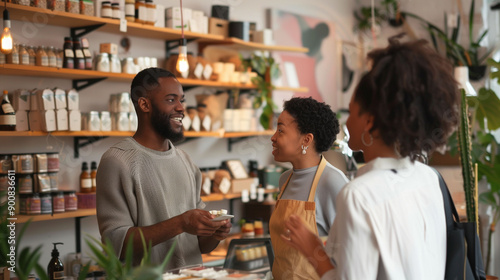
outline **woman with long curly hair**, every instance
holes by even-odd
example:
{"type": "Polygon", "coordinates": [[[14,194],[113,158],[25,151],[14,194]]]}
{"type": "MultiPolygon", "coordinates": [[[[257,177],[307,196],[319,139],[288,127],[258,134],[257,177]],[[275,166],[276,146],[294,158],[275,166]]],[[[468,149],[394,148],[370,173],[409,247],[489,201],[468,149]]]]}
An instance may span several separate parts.
{"type": "Polygon", "coordinates": [[[415,160],[421,155],[429,154],[444,144],[457,123],[458,101],[458,87],[453,75],[452,65],[444,58],[427,46],[424,40],[402,43],[393,38],[387,48],[375,50],[368,54],[373,67],[360,81],[349,105],[350,114],[346,124],[350,134],[349,146],[354,150],[362,150],[367,164],[358,171],[357,177],[345,186],[337,197],[336,204],[337,214],[325,247],[313,232],[305,227],[300,217],[291,216],[285,224],[290,234],[281,236],[285,243],[300,251],[315,268],[321,279],[444,279],[446,256],[446,225],[442,195],[437,174],[430,167],[415,160]]]}

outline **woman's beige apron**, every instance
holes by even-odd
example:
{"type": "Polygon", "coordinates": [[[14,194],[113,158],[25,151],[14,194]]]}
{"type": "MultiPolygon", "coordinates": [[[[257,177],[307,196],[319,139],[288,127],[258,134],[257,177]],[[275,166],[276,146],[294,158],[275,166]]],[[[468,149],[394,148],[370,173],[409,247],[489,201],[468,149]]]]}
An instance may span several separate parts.
{"type": "Polygon", "coordinates": [[[275,280],[280,280],[301,279],[308,280],[320,278],[316,272],[315,269],[299,251],[289,246],[281,239],[280,235],[285,234],[286,229],[284,225],[290,215],[294,214],[299,216],[311,230],[318,234],[316,223],[316,219],[315,194],[318,182],[327,162],[323,156],[314,177],[307,201],[289,200],[287,199],[281,200],[281,197],[285,190],[293,173],[289,176],[278,197],[275,208],[270,219],[269,228],[275,257],[272,270],[272,273],[275,280]]]}

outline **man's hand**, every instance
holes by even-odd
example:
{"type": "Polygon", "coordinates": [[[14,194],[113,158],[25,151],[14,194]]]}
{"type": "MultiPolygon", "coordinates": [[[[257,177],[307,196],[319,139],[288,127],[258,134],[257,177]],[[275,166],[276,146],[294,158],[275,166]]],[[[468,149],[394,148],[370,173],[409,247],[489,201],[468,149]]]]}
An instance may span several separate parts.
{"type": "Polygon", "coordinates": [[[220,221],[216,222],[211,220],[213,216],[207,211],[199,209],[193,209],[181,214],[182,228],[184,232],[195,235],[200,236],[212,236],[220,228],[228,224],[228,220],[220,221]]]}
{"type": "Polygon", "coordinates": [[[284,233],[280,236],[287,244],[299,251],[309,259],[316,255],[318,251],[323,249],[322,243],[318,236],[305,226],[305,225],[299,217],[295,215],[291,215],[289,219],[285,222],[285,226],[284,233]]]}
{"type": "Polygon", "coordinates": [[[227,238],[231,229],[232,225],[229,221],[230,220],[226,220],[227,223],[219,228],[220,229],[217,229],[213,235],[213,239],[214,238],[218,240],[221,241],[227,238]]]}

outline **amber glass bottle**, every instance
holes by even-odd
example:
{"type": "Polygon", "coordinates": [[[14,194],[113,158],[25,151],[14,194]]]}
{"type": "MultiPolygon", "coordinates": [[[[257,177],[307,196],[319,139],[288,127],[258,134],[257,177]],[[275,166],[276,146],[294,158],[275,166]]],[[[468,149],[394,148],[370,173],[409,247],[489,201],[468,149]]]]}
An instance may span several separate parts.
{"type": "Polygon", "coordinates": [[[91,193],[92,191],[92,181],[91,174],[89,170],[88,164],[87,162],[83,162],[82,167],[82,171],[80,177],[80,192],[83,193],[91,193]]]}
{"type": "Polygon", "coordinates": [[[91,172],[92,188],[91,186],[92,192],[96,192],[96,179],[97,167],[97,163],[94,161],[92,161],[91,164],[91,172]]]}

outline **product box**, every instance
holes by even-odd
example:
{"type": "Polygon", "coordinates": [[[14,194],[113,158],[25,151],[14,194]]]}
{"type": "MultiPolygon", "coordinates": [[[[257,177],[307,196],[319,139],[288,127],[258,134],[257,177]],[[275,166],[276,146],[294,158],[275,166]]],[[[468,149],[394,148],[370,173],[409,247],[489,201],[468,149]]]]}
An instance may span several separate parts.
{"type": "Polygon", "coordinates": [[[231,193],[240,193],[244,190],[250,190],[250,186],[255,182],[255,178],[246,178],[242,179],[232,179],[231,182],[231,193]]]}
{"type": "Polygon", "coordinates": [[[14,93],[9,95],[9,98],[13,107],[15,111],[26,111],[30,110],[30,91],[23,89],[19,89],[15,91],[14,92],[14,93]]]}
{"type": "Polygon", "coordinates": [[[68,111],[68,127],[70,131],[81,131],[81,115],[80,111],[76,110],[72,110],[68,111]]]}
{"type": "MultiPolygon", "coordinates": [[[[168,19],[181,19],[181,8],[179,7],[170,7],[165,10],[165,18],[168,19]]],[[[189,21],[192,17],[192,9],[186,8],[184,7],[182,8],[183,12],[183,19],[185,22],[189,21]]]]}
{"type": "Polygon", "coordinates": [[[118,47],[116,44],[112,43],[101,43],[100,46],[100,53],[107,53],[117,55],[118,53],[118,47]]]}
{"type": "Polygon", "coordinates": [[[21,111],[16,111],[16,131],[28,131],[29,129],[28,111],[20,110],[21,111]]]}
{"type": "Polygon", "coordinates": [[[72,89],[68,91],[66,96],[67,104],[67,109],[70,110],[79,110],[79,93],[74,89],[72,89]]]}
{"type": "Polygon", "coordinates": [[[65,109],[60,109],[56,110],[56,119],[57,131],[67,131],[68,129],[68,111],[65,109]]]}
{"type": "Polygon", "coordinates": [[[53,110],[55,109],[54,92],[50,89],[45,89],[41,90],[37,90],[36,92],[36,96],[38,101],[38,110],[45,111],[49,110],[53,110]]]}
{"type": "Polygon", "coordinates": [[[28,115],[29,122],[29,126],[32,131],[44,131],[48,132],[55,131],[57,127],[56,122],[56,118],[55,111],[53,110],[48,110],[44,111],[30,111],[28,115]]]}
{"type": "Polygon", "coordinates": [[[253,32],[253,41],[257,43],[261,43],[267,45],[272,45],[274,44],[273,39],[273,31],[270,29],[266,29],[262,30],[253,32]]]}
{"type": "Polygon", "coordinates": [[[30,91],[29,95],[29,99],[30,111],[35,111],[39,110],[39,107],[38,103],[37,94],[36,95],[37,90],[35,89],[31,91],[30,91]]]}
{"type": "Polygon", "coordinates": [[[209,34],[220,35],[225,36],[223,37],[228,37],[229,23],[229,21],[223,19],[211,17],[210,16],[209,21],[208,28],[209,34]]]}
{"type": "MultiPolygon", "coordinates": [[[[181,30],[181,28],[182,24],[181,19],[167,19],[166,18],[165,27],[170,28],[177,30],[181,30]]],[[[187,31],[189,30],[189,21],[184,20],[184,30],[187,31]]]]}
{"type": "Polygon", "coordinates": [[[67,108],[66,91],[58,88],[55,88],[54,90],[55,108],[56,109],[65,109],[67,108]]]}
{"type": "Polygon", "coordinates": [[[165,7],[162,5],[156,4],[156,19],[157,19],[154,25],[154,26],[159,27],[165,27],[165,21],[162,19],[166,18],[165,15],[165,7]]]}

